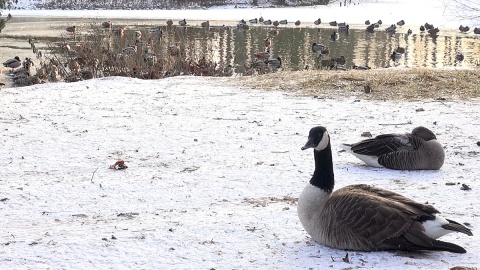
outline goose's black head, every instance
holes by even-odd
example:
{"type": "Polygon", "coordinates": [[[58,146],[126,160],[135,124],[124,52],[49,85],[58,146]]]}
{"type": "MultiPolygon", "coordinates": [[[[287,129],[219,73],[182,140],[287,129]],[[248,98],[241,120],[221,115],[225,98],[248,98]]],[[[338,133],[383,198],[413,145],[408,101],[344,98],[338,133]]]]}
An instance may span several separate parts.
{"type": "Polygon", "coordinates": [[[414,128],[412,131],[412,135],[417,136],[427,141],[435,139],[435,140],[437,139],[435,134],[430,130],[422,126],[421,126],[414,128]]]}
{"type": "Polygon", "coordinates": [[[329,145],[330,141],[329,135],[325,127],[321,126],[316,126],[318,127],[315,127],[310,130],[307,143],[300,149],[304,150],[309,148],[313,148],[318,151],[321,151],[325,149],[329,145]]]}

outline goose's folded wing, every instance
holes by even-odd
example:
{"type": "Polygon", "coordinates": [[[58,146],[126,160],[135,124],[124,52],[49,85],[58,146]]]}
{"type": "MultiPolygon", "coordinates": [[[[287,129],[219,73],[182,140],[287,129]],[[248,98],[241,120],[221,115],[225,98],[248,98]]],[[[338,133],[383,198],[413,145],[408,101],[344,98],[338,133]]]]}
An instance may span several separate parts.
{"type": "Polygon", "coordinates": [[[422,162],[420,153],[417,151],[425,141],[421,138],[414,136],[409,136],[409,140],[408,147],[402,147],[398,149],[398,151],[387,153],[381,156],[379,156],[378,161],[379,164],[387,168],[396,169],[407,170],[415,168],[414,164],[418,164],[422,162]]]}
{"type": "Polygon", "coordinates": [[[397,242],[402,241],[407,245],[427,247],[432,245],[431,239],[422,231],[422,227],[420,221],[425,220],[434,219],[433,213],[438,212],[435,208],[417,203],[396,193],[374,188],[370,190],[357,189],[347,190],[331,197],[331,206],[335,216],[334,220],[337,232],[351,238],[347,241],[357,241],[380,248],[393,248],[397,242]],[[422,206],[419,208],[415,207],[418,205],[422,206]]]}
{"type": "Polygon", "coordinates": [[[385,135],[380,135],[374,138],[361,141],[352,145],[351,149],[354,153],[359,154],[371,156],[379,156],[400,150],[401,149],[407,149],[412,148],[410,141],[410,137],[405,134],[383,134],[385,135]]]}

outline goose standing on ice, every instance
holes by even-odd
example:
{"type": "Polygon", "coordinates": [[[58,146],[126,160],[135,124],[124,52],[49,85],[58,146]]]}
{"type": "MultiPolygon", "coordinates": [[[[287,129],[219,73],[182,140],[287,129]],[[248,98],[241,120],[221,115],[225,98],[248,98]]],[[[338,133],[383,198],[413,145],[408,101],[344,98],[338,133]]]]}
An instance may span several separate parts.
{"type": "Polygon", "coordinates": [[[470,229],[457,222],[438,216],[439,212],[431,205],[421,204],[396,193],[379,188],[366,185],[350,185],[333,192],[334,186],[334,177],[331,146],[329,134],[323,126],[311,128],[306,145],[301,149],[314,148],[315,170],[311,179],[301,194],[298,201],[298,216],[306,232],[318,243],[334,248],[340,249],[366,251],[387,250],[407,250],[411,251],[426,250],[447,251],[457,253],[466,253],[465,249],[455,244],[442,241],[435,239],[452,232],[459,232],[469,235],[473,235],[470,229]]]}
{"type": "Polygon", "coordinates": [[[400,134],[386,134],[380,135],[374,138],[364,140],[354,144],[342,144],[340,147],[354,155],[369,165],[376,167],[383,167],[400,170],[439,170],[444,164],[445,153],[443,147],[438,141],[434,133],[425,127],[420,126],[413,129],[412,133],[400,134]]]}

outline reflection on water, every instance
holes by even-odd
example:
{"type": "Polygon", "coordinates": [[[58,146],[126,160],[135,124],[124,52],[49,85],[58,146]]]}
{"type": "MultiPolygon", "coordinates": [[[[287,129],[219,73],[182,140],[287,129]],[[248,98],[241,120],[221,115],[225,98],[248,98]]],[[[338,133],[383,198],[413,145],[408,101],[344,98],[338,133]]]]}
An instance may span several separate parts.
{"type": "MultiPolygon", "coordinates": [[[[204,55],[209,56],[222,67],[232,65],[236,73],[243,73],[255,59],[255,55],[268,49],[272,58],[281,56],[283,70],[318,69],[322,58],[312,51],[312,42],[321,43],[329,47],[331,53],[323,58],[344,56],[347,60],[346,68],[350,68],[354,65],[367,65],[373,68],[392,67],[475,67],[480,61],[480,36],[472,34],[462,34],[456,31],[442,31],[436,40],[416,30],[411,36],[406,34],[408,27],[399,28],[397,33],[391,36],[381,29],[372,33],[365,32],[364,26],[352,27],[348,33],[341,32],[339,40],[332,40],[331,35],[336,28],[325,26],[320,28],[312,24],[297,28],[292,24],[287,27],[269,27],[252,25],[249,30],[239,30],[232,23],[229,29],[217,26],[206,28],[199,27],[200,22],[189,22],[192,26],[167,28],[165,21],[154,20],[142,21],[114,20],[114,24],[125,27],[126,32],[124,44],[134,43],[133,30],[139,30],[147,34],[150,27],[161,26],[166,44],[180,42],[190,56],[198,59],[204,55]],[[397,46],[405,47],[406,51],[402,58],[392,62],[390,55],[397,46]],[[462,61],[457,61],[455,56],[461,52],[466,58],[462,61]],[[270,43],[268,48],[264,47],[267,39],[270,43]]],[[[37,48],[45,51],[47,42],[58,42],[64,38],[73,39],[64,31],[67,26],[76,25],[81,29],[80,36],[96,28],[100,28],[101,21],[81,19],[75,21],[62,19],[14,18],[0,35],[0,60],[4,61],[18,54],[21,58],[30,57],[35,58],[27,41],[30,36],[38,39],[37,48]]],[[[2,81],[6,80],[4,75],[2,81]]]]}

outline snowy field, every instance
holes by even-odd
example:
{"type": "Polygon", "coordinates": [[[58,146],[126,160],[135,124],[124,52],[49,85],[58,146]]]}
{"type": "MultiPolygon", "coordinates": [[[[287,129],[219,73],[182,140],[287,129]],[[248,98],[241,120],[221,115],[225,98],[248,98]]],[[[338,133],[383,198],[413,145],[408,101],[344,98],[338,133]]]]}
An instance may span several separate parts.
{"type": "Polygon", "coordinates": [[[479,100],[463,101],[384,102],[363,100],[361,95],[350,99],[326,100],[278,92],[243,89],[231,84],[228,78],[177,77],[161,80],[142,80],[115,77],[66,84],[60,83],[18,88],[2,89],[0,101],[1,142],[0,237],[0,263],[2,269],[324,269],[447,269],[456,266],[479,266],[480,238],[478,230],[480,208],[478,175],[480,160],[479,100]],[[419,201],[432,204],[449,218],[469,225],[475,235],[450,234],[440,239],[463,246],[467,251],[466,255],[443,252],[408,253],[400,252],[348,252],[350,262],[343,262],[346,251],[330,249],[315,243],[302,228],[297,216],[295,202],[314,169],[312,152],[299,150],[306,141],[309,128],[323,124],[330,130],[333,145],[361,140],[361,132],[370,131],[374,136],[386,132],[407,132],[420,124],[432,129],[446,149],[446,165],[439,171],[396,171],[366,167],[358,160],[334,146],[334,160],[337,188],[351,184],[365,183],[389,189],[419,201]],[[125,171],[108,169],[118,160],[124,160],[128,167],[125,171]],[[462,183],[468,185],[472,190],[461,190],[462,183]]]}

